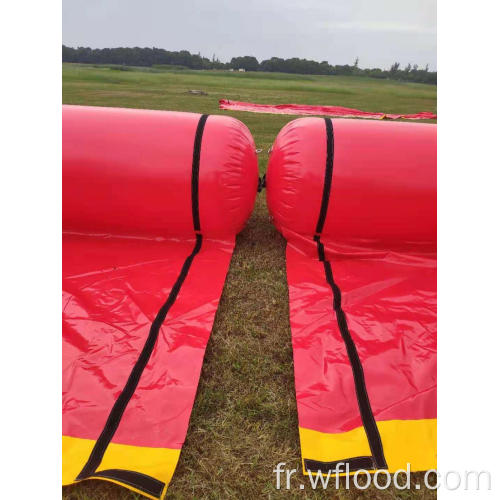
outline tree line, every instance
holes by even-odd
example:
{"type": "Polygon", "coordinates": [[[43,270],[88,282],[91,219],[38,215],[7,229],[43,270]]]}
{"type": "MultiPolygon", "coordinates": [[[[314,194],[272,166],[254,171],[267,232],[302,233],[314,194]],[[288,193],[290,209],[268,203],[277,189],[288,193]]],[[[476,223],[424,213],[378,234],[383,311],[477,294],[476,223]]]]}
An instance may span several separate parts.
{"type": "Polygon", "coordinates": [[[62,45],[62,61],[66,62],[100,64],[110,64],[128,66],[174,66],[192,69],[221,70],[235,70],[277,72],[317,75],[346,75],[367,76],[375,78],[400,80],[413,82],[433,84],[437,84],[437,72],[428,71],[428,65],[424,68],[409,64],[403,68],[399,62],[394,63],[388,71],[378,68],[358,68],[358,59],[351,65],[332,65],[325,61],[319,62],[311,60],[296,58],[285,59],[274,57],[259,62],[254,56],[233,57],[229,63],[223,63],[214,56],[210,59],[199,54],[191,54],[188,50],[176,51],[169,51],[158,48],[121,47],[115,48],[93,49],[86,47],[73,48],[62,45]]]}

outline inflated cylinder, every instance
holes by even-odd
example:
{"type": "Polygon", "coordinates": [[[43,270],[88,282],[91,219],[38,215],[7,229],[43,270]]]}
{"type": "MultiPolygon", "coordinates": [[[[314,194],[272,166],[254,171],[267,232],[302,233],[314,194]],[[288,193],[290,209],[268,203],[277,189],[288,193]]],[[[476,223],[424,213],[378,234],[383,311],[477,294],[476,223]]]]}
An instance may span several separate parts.
{"type": "Polygon", "coordinates": [[[325,189],[328,203],[321,232],[324,238],[356,245],[369,246],[401,245],[414,243],[435,245],[436,237],[436,125],[427,124],[341,119],[335,120],[311,117],[297,119],[287,124],[278,135],[274,144],[267,172],[267,196],[268,206],[276,226],[285,236],[298,235],[311,238],[316,234],[325,189]],[[331,185],[325,185],[325,160],[328,165],[328,156],[334,158],[331,185]]]}
{"type": "Polygon", "coordinates": [[[238,233],[252,211],[257,190],[258,172],[254,141],[246,125],[231,117],[211,115],[202,123],[199,114],[178,112],[78,106],[63,106],[63,230],[79,232],[109,233],[183,237],[193,235],[193,190],[198,191],[199,231],[210,238],[238,233]],[[193,176],[193,167],[198,154],[198,175],[193,176]],[[196,134],[201,138],[196,152],[196,134]],[[198,180],[193,186],[193,178],[198,180]]]}
{"type": "Polygon", "coordinates": [[[254,141],[245,125],[230,117],[188,113],[111,108],[63,106],[62,337],[63,345],[62,456],[64,485],[91,479],[108,480],[153,499],[163,499],[176,467],[186,435],[205,352],[235,244],[235,238],[252,211],[259,181],[254,141]]]}
{"type": "Polygon", "coordinates": [[[436,369],[436,125],[323,118],[302,118],[291,122],[282,129],[274,144],[267,172],[267,201],[274,223],[287,240],[286,258],[296,395],[303,473],[317,473],[369,471],[385,470],[391,473],[408,467],[413,471],[436,469],[437,380],[436,369]]]}

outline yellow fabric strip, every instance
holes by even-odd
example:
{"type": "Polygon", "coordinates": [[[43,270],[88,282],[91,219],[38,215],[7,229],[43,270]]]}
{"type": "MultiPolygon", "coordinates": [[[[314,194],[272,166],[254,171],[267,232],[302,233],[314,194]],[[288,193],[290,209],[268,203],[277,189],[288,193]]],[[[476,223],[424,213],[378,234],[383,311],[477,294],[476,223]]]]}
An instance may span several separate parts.
{"type": "MultiPolygon", "coordinates": [[[[146,492],[114,479],[107,478],[96,476],[97,477],[92,477],[85,480],[79,481],[78,482],[86,481],[91,480],[98,480],[108,482],[124,487],[133,492],[138,493],[152,500],[158,500],[158,497],[151,495],[146,492]]],[[[166,491],[166,487],[160,498],[164,499],[166,491]]]]}
{"type": "MultiPolygon", "coordinates": [[[[96,472],[111,469],[120,469],[132,471],[148,475],[163,482],[168,486],[176,467],[180,454],[181,449],[157,448],[143,447],[110,443],[96,472]]],[[[75,479],[85,465],[96,441],[92,440],[62,436],[62,482],[64,486],[77,482],[75,479]]],[[[123,486],[127,488],[153,498],[145,493],[129,485],[116,480],[96,477],[95,479],[107,480],[123,486]]],[[[164,498],[166,491],[165,487],[160,498],[164,498]]]]}
{"type": "MultiPolygon", "coordinates": [[[[406,469],[408,462],[412,471],[422,471],[437,468],[437,423],[436,419],[424,419],[422,420],[401,420],[379,421],[377,424],[381,438],[389,472],[394,472],[399,469],[406,469]]],[[[361,456],[372,456],[363,426],[343,433],[325,433],[299,427],[302,458],[326,462],[341,460],[361,456]]],[[[303,464],[303,472],[306,473],[303,464]]]]}

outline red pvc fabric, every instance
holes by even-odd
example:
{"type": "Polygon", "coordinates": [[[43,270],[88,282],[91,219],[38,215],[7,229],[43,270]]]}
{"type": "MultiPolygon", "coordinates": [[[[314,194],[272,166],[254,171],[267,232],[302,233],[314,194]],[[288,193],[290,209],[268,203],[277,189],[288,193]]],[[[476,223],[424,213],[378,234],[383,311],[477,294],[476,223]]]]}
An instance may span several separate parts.
{"type": "MultiPolygon", "coordinates": [[[[63,106],[63,435],[70,438],[73,448],[67,454],[67,468],[80,473],[66,480],[70,482],[94,477],[116,482],[153,498],[161,498],[165,493],[169,474],[160,477],[137,470],[102,470],[101,464],[112,461],[110,445],[126,445],[131,457],[146,461],[159,449],[180,450],[184,441],[206,347],[233,250],[236,233],[241,230],[252,210],[257,190],[258,174],[254,142],[247,128],[239,121],[229,117],[142,110],[63,106]],[[75,447],[82,440],[91,440],[91,454],[80,457],[75,447]],[[167,311],[162,322],[158,317],[166,306],[167,311]]],[[[150,471],[168,469],[169,464],[153,463],[150,471]]]]}
{"type": "Polygon", "coordinates": [[[219,108],[224,110],[243,111],[260,113],[281,114],[325,116],[352,118],[383,119],[407,119],[411,120],[432,119],[437,119],[437,114],[426,111],[412,114],[398,114],[378,112],[370,112],[341,106],[289,104],[262,104],[221,99],[219,102],[219,108]]]}
{"type": "MultiPolygon", "coordinates": [[[[432,422],[436,416],[436,125],[313,118],[301,118],[291,122],[282,129],[274,143],[267,173],[267,201],[274,223],[287,240],[286,254],[297,405],[305,469],[329,470],[336,464],[334,459],[326,468],[321,458],[305,455],[305,435],[312,436],[307,453],[327,435],[332,437],[332,443],[344,443],[342,439],[361,427],[369,445],[367,459],[359,460],[353,444],[352,455],[336,457],[352,464],[349,470],[405,467],[403,460],[418,457],[417,470],[434,460],[436,450],[412,450],[404,444],[404,436],[398,434],[401,425],[432,422]]],[[[317,455],[335,455],[335,449],[326,449],[317,455]]]]}

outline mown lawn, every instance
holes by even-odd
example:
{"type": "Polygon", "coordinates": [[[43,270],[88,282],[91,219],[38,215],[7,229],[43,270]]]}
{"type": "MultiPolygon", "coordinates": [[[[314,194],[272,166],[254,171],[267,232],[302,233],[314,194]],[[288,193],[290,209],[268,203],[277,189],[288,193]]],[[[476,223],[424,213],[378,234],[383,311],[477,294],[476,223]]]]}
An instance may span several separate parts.
{"type": "MultiPolygon", "coordinates": [[[[276,490],[273,470],[278,462],[287,462],[287,468],[300,469],[300,454],[294,386],[292,353],[288,315],[288,296],[285,268],[285,241],[270,223],[263,192],[258,195],[254,211],[246,227],[239,236],[207,350],[185,445],[167,496],[172,499],[273,498],[336,498],[344,500],[365,499],[436,499],[436,493],[427,489],[400,491],[392,487],[385,491],[345,489],[312,490],[307,477],[293,475],[290,490],[276,490]]],[[[200,71],[135,69],[124,71],[116,68],[63,64],[63,103],[188,111],[215,114],[229,114],[243,121],[252,132],[257,147],[263,150],[259,157],[260,173],[266,172],[267,151],[279,131],[293,116],[221,111],[217,106],[220,98],[266,103],[293,103],[338,105],[391,113],[412,113],[422,111],[436,111],[436,86],[354,77],[305,76],[271,73],[236,73],[200,71]],[[203,90],[208,95],[191,95],[189,89],[203,90]]],[[[99,481],[90,481],[62,489],[65,500],[102,500],[144,498],[112,484],[99,481]]],[[[423,484],[423,474],[413,476],[412,480],[423,484]]]]}

